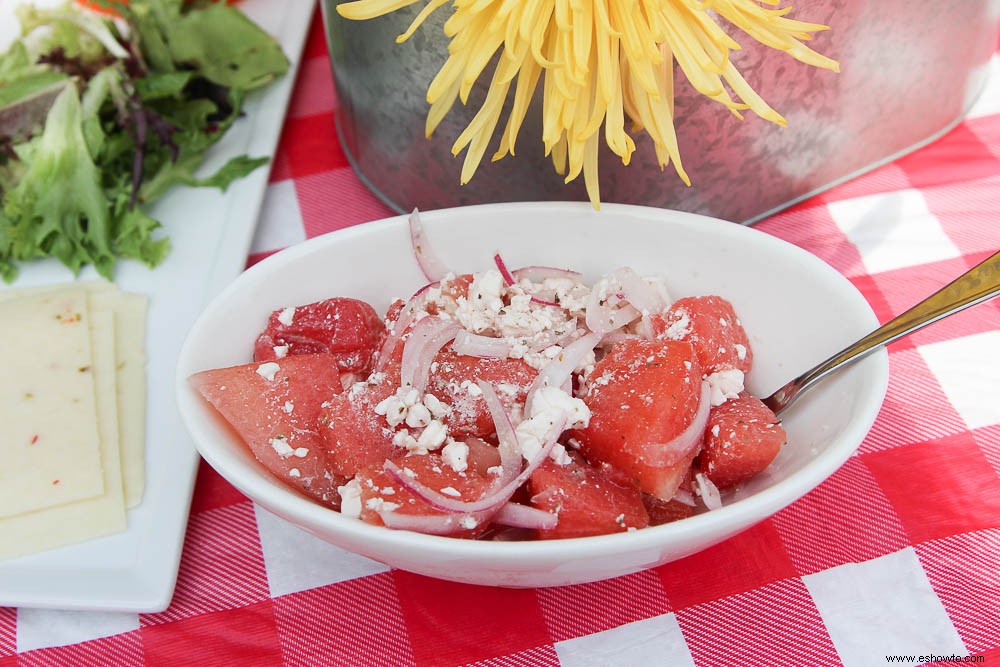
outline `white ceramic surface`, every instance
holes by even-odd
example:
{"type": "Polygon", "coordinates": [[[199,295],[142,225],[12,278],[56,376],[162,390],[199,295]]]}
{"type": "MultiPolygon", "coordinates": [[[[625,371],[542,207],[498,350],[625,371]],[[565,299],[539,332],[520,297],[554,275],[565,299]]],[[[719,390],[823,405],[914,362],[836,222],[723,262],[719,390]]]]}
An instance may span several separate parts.
{"type": "MultiPolygon", "coordinates": [[[[167,608],[174,590],[199,456],[180,423],[172,390],[174,364],[185,335],[206,301],[239,274],[245,264],[268,179],[267,169],[261,169],[232,184],[224,194],[215,189],[179,188],[168,193],[151,211],[162,222],[173,249],[163,264],[152,271],[134,262],[121,262],[114,277],[123,290],[145,294],[150,298],[146,341],[148,394],[147,399],[146,486],[143,503],[127,512],[127,532],[31,556],[0,562],[0,606],[157,612],[167,608]]],[[[289,73],[270,87],[247,98],[246,117],[237,122],[207,157],[206,173],[237,154],[274,155],[314,5],[313,0],[292,0],[280,4],[267,0],[243,0],[239,7],[278,39],[293,65],[289,73]]],[[[13,287],[73,281],[72,273],[54,260],[27,264],[13,287]]],[[[0,21],[8,31],[11,0],[0,0],[0,21]]],[[[97,275],[88,268],[79,279],[94,279],[97,275]]]]}
{"type": "MultiPolygon", "coordinates": [[[[365,299],[382,311],[394,296],[408,296],[424,282],[411,253],[405,218],[399,217],[333,232],[280,252],[248,270],[210,303],[189,334],[177,363],[177,405],[202,456],[235,486],[265,508],[337,546],[399,568],[440,578],[485,585],[548,586],[585,582],[629,573],[689,555],[755,524],[808,492],[836,470],[863,440],[881,405],[888,379],[888,356],[883,350],[811,391],[784,418],[790,441],[773,464],[720,510],[659,527],[608,536],[545,542],[500,543],[459,540],[384,529],[341,516],[288,490],[256,463],[251,454],[191,388],[186,378],[196,371],[249,362],[254,339],[271,310],[338,295],[365,299]]],[[[813,255],[754,229],[695,215],[657,209],[609,205],[597,214],[585,203],[496,204],[424,213],[428,237],[446,264],[459,273],[486,269],[498,249],[511,267],[540,264],[579,268],[591,279],[624,264],[644,274],[663,274],[674,297],[716,293],[731,300],[749,333],[756,360],[749,387],[761,396],[878,325],[870,306],[849,281],[813,255]]]]}

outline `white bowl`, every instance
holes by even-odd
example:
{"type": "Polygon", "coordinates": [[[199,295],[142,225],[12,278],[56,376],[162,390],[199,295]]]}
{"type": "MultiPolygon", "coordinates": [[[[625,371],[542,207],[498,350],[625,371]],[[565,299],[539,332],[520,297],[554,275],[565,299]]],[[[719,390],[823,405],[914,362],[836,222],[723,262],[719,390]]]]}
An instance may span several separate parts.
{"type": "MultiPolygon", "coordinates": [[[[720,509],[662,526],[606,536],[535,542],[479,542],[396,531],[350,519],[296,494],[266,472],[186,381],[197,371],[249,362],[254,339],[272,310],[339,295],[364,299],[383,312],[393,297],[409,295],[425,282],[412,256],[405,217],[395,217],[323,235],[273,255],[245,272],[207,306],[189,334],[178,361],[176,386],[179,409],[200,453],[223,477],[261,506],[334,545],[398,568],[443,579],[479,584],[518,587],[564,585],[604,579],[653,567],[697,552],[754,525],[804,495],[833,473],[856,449],[875,420],[888,382],[888,356],[883,350],[830,379],[801,398],[783,418],[789,441],[769,469],[748,483],[720,509]]],[[[444,262],[458,272],[479,271],[491,266],[491,255],[500,250],[511,267],[536,264],[574,267],[591,279],[624,264],[644,274],[663,274],[673,296],[719,294],[732,302],[750,336],[755,358],[748,389],[762,396],[877,326],[877,319],[862,295],[839,273],[808,252],[754,229],[697,215],[650,208],[606,204],[599,214],[583,203],[516,203],[441,210],[422,214],[429,239],[444,262]]]]}

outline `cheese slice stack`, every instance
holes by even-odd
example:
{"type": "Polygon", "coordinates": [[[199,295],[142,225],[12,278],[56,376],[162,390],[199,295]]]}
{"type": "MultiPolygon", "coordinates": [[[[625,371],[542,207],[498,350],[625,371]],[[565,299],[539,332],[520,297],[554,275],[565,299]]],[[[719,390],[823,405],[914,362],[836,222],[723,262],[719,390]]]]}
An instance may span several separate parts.
{"type": "Polygon", "coordinates": [[[126,508],[140,502],[144,484],[145,414],[145,297],[122,293],[110,283],[98,282],[0,292],[0,337],[10,351],[0,369],[0,491],[0,559],[20,556],[122,531],[126,526],[126,508]]]}

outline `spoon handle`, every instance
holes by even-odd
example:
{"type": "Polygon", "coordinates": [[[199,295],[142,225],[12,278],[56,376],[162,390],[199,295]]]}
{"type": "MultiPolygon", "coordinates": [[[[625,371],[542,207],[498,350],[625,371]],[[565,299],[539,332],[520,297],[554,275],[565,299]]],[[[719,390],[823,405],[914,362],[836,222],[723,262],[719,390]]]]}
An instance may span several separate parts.
{"type": "Polygon", "coordinates": [[[1000,294],[1000,251],[991,256],[933,294],[864,337],[794,379],[762,401],[777,414],[787,407],[805,389],[839,368],[862,358],[881,347],[943,318],[989,299],[1000,294]]]}

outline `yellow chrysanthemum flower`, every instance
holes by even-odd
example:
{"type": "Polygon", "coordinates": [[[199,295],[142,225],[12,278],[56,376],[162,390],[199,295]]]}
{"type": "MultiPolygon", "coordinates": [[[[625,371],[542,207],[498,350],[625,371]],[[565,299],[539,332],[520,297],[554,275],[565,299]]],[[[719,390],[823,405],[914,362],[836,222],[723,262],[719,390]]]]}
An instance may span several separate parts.
{"type": "MultiPolygon", "coordinates": [[[[449,56],[429,86],[426,132],[429,138],[458,98],[465,105],[470,91],[497,52],[501,51],[484,103],[452,147],[453,155],[467,150],[460,181],[465,184],[473,177],[496,131],[505,101],[513,88],[512,105],[493,161],[514,153],[518,133],[539,80],[543,79],[543,143],[557,170],[569,183],[583,172],[588,194],[595,207],[599,207],[598,152],[603,127],[604,142],[627,166],[636,145],[629,133],[644,130],[652,139],[661,168],[672,163],[679,177],[690,186],[690,180],[682,166],[674,127],[673,84],[674,62],[697,91],[728,108],[738,118],[745,109],[782,126],[786,121],[753,90],[730,60],[730,53],[741,45],[719,26],[717,17],[723,18],[755,40],[813,66],[839,71],[839,64],[802,44],[827,26],[786,18],[791,7],[777,8],[779,0],[740,0],[454,0],[452,14],[444,24],[449,56]],[[626,116],[632,123],[626,131],[626,116]]],[[[359,0],[338,5],[337,10],[346,19],[363,20],[383,15],[423,0],[359,0]]],[[[429,0],[397,42],[405,41],[435,11],[449,0],[429,0]]]]}

